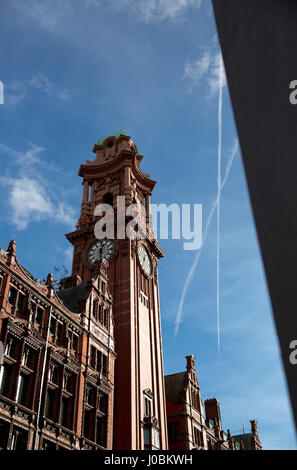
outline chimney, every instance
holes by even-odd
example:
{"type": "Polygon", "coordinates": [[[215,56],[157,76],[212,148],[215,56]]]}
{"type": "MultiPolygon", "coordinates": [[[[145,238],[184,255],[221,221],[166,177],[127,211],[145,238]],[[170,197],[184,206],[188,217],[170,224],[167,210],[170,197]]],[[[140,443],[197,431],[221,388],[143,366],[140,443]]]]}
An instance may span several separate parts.
{"type": "Polygon", "coordinates": [[[250,420],[251,426],[251,431],[253,435],[257,435],[258,434],[257,421],[255,420],[250,420]]]}
{"type": "Polygon", "coordinates": [[[220,412],[220,408],[219,401],[215,398],[211,398],[213,399],[209,399],[205,400],[205,409],[206,419],[209,420],[211,419],[218,426],[219,430],[222,430],[221,416],[220,412]]]}

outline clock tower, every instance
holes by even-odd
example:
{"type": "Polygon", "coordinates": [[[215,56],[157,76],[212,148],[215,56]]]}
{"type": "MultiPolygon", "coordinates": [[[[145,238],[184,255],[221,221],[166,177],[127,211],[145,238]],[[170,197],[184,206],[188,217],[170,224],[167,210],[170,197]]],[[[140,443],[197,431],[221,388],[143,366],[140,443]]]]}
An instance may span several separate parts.
{"type": "Polygon", "coordinates": [[[140,170],[141,157],[135,144],[123,131],[101,139],[92,147],[96,158],[92,161],[87,160],[79,169],[79,174],[83,179],[83,196],[80,217],[75,231],[66,235],[74,247],[72,271],[72,278],[80,278],[83,283],[90,282],[103,258],[108,261],[108,287],[113,300],[114,331],[116,356],[115,363],[113,447],[116,450],[167,449],[167,429],[159,298],[157,262],[165,254],[157,242],[151,226],[150,207],[150,197],[156,183],[140,170]],[[102,217],[111,222],[114,234],[104,239],[97,239],[96,225],[102,223],[102,217]],[[100,215],[96,209],[101,204],[108,204],[108,210],[100,215]],[[135,227],[134,236],[130,236],[126,229],[129,225],[135,227]]]}

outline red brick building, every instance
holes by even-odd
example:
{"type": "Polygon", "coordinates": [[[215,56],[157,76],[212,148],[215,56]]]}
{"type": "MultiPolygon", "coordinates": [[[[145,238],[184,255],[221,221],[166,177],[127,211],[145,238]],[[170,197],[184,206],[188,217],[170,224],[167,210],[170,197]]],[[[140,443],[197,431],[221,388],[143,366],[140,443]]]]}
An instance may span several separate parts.
{"type": "MultiPolygon", "coordinates": [[[[58,290],[54,289],[53,275],[49,274],[45,284],[37,280],[17,261],[14,241],[10,242],[8,250],[0,252],[0,339],[4,344],[4,363],[0,370],[0,448],[7,449],[167,449],[167,431],[157,266],[158,259],[165,255],[152,233],[150,215],[150,195],[156,183],[140,170],[142,157],[129,137],[120,133],[100,140],[93,148],[96,158],[80,167],[79,174],[83,179],[83,196],[80,216],[76,229],[66,235],[74,250],[71,277],[63,280],[58,290]],[[144,237],[137,240],[117,234],[116,239],[97,240],[93,229],[100,220],[94,213],[98,204],[107,204],[113,208],[115,215],[119,214],[118,195],[124,197],[124,209],[132,204],[139,209],[138,229],[144,237]],[[146,209],[146,217],[141,212],[142,204],[146,209]]],[[[116,216],[112,224],[115,232],[121,231],[116,216]]],[[[124,219],[125,226],[136,216],[131,212],[124,219]]]]}
{"type": "Polygon", "coordinates": [[[103,260],[89,282],[82,283],[79,276],[64,280],[64,291],[54,291],[53,275],[48,275],[46,283],[36,280],[17,260],[14,241],[11,241],[6,252],[0,251],[0,338],[4,345],[4,362],[0,370],[0,449],[91,449],[110,448],[112,440],[113,399],[114,377],[114,353],[112,299],[107,284],[107,263],[103,260]]]}
{"type": "Polygon", "coordinates": [[[262,449],[261,443],[259,438],[256,421],[251,421],[253,431],[249,434],[243,434],[239,436],[232,436],[229,430],[223,431],[219,401],[215,398],[206,400],[204,410],[201,395],[200,386],[197,378],[195,364],[195,357],[192,355],[186,357],[187,363],[187,371],[165,376],[166,399],[168,426],[168,431],[169,449],[176,450],[258,450],[262,449]]]}
{"type": "MultiPolygon", "coordinates": [[[[151,226],[150,197],[156,182],[140,170],[141,156],[130,137],[122,133],[100,139],[94,147],[95,159],[82,165],[79,170],[83,185],[81,213],[75,230],[65,235],[73,247],[72,275],[62,280],[57,288],[51,273],[45,282],[36,279],[18,262],[15,241],[10,242],[7,251],[0,250],[0,340],[4,346],[4,361],[0,369],[0,449],[114,449],[119,450],[168,449],[166,406],[168,415],[169,447],[173,449],[230,449],[234,443],[230,435],[223,432],[218,402],[214,399],[205,401],[206,417],[204,413],[193,356],[187,356],[187,371],[166,377],[166,398],[164,379],[158,280],[158,260],[165,255],[156,238],[151,226]],[[94,233],[105,225],[111,227],[113,233],[103,240],[94,233]],[[125,228],[133,225],[137,221],[137,237],[127,236],[125,228]],[[98,211],[99,204],[105,204],[102,211],[98,211]]],[[[260,447],[254,423],[252,441],[260,447]]],[[[243,446],[244,438],[238,435],[238,442],[243,446]]]]}

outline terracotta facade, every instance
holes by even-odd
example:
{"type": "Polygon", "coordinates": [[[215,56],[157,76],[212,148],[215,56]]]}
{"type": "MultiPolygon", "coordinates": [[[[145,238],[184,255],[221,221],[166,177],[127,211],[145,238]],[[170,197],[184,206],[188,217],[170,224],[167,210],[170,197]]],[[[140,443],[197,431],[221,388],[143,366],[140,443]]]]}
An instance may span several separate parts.
{"type": "Polygon", "coordinates": [[[80,278],[64,280],[66,285],[63,298],[61,292],[54,289],[53,275],[49,274],[45,284],[35,278],[16,261],[15,242],[11,241],[7,251],[0,251],[0,297],[1,301],[0,326],[0,338],[4,345],[4,362],[0,372],[0,449],[91,449],[110,448],[112,444],[113,397],[114,379],[114,362],[115,356],[113,334],[113,320],[111,296],[108,291],[102,292],[102,284],[107,278],[107,267],[103,261],[90,283],[82,284],[80,278]],[[94,309],[96,298],[105,311],[105,324],[94,309]],[[66,296],[72,290],[72,311],[67,307],[66,296]],[[75,299],[74,292],[78,290],[79,295],[75,299]],[[97,350],[96,362],[93,358],[97,350]]]}
{"type": "Polygon", "coordinates": [[[262,447],[258,433],[257,425],[257,421],[251,421],[252,432],[233,437],[228,429],[226,433],[223,429],[219,401],[215,398],[205,400],[204,407],[201,396],[200,386],[197,378],[195,364],[195,357],[192,355],[186,357],[187,363],[187,371],[165,376],[166,398],[168,425],[169,449],[176,450],[261,450],[262,447]]]}
{"type": "Polygon", "coordinates": [[[83,185],[81,211],[75,230],[65,235],[73,247],[72,275],[56,283],[51,273],[44,282],[34,278],[17,260],[15,242],[11,241],[6,251],[0,249],[0,340],[4,346],[4,361],[0,369],[0,449],[82,449],[92,450],[113,449],[117,450],[216,449],[226,450],[236,448],[261,448],[256,421],[252,422],[251,438],[223,433],[218,400],[206,400],[204,410],[196,373],[194,356],[187,356],[187,371],[164,377],[158,278],[158,261],[165,254],[157,241],[151,225],[150,198],[156,183],[139,169],[142,158],[130,136],[120,133],[101,139],[94,147],[95,159],[80,166],[79,173],[83,185]],[[113,233],[103,238],[98,237],[98,232],[111,228],[113,233]],[[131,236],[136,221],[137,231],[131,236]]]}
{"type": "MultiPolygon", "coordinates": [[[[54,289],[53,278],[50,274],[46,283],[39,282],[17,262],[14,241],[0,254],[1,278],[0,319],[1,337],[5,350],[4,364],[1,369],[0,410],[0,448],[14,448],[137,449],[167,449],[167,429],[158,284],[157,261],[165,254],[155,239],[150,220],[150,196],[156,182],[140,171],[140,163],[142,159],[130,137],[123,134],[109,137],[94,146],[95,160],[80,166],[79,174],[83,179],[83,194],[80,217],[76,229],[65,236],[74,247],[72,271],[70,278],[63,279],[58,290],[54,289]],[[120,230],[117,218],[119,211],[117,196],[125,197],[124,209],[133,203],[138,210],[138,229],[144,236],[138,240],[119,235],[106,246],[96,245],[97,239],[94,233],[95,225],[101,218],[95,215],[95,207],[103,202],[113,208],[115,213],[114,226],[115,233],[120,230]],[[27,349],[30,359],[30,367],[22,362],[27,349]],[[97,255],[105,250],[110,255],[99,259],[97,255]],[[146,216],[141,213],[141,205],[146,207],[146,216]]],[[[123,217],[125,225],[135,218],[135,212],[123,217]]]]}

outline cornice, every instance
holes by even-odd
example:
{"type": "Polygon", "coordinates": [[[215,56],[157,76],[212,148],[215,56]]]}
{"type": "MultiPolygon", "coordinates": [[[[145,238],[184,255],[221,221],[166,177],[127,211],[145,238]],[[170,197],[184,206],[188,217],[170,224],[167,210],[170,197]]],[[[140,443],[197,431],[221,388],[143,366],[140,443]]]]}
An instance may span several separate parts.
{"type": "Polygon", "coordinates": [[[156,184],[156,181],[152,180],[144,173],[140,170],[139,164],[143,157],[128,149],[123,149],[116,157],[109,161],[103,163],[93,162],[86,163],[81,165],[79,169],[78,175],[87,179],[91,180],[96,178],[109,176],[113,173],[121,169],[126,166],[130,166],[133,170],[136,177],[137,175],[137,181],[143,190],[151,192],[156,184]]]}

